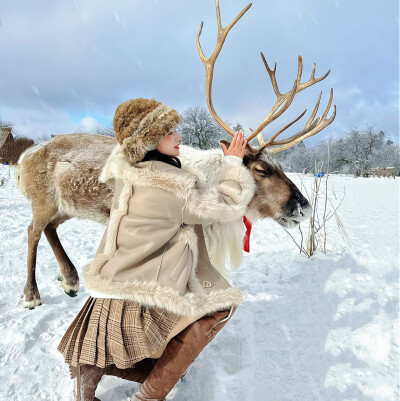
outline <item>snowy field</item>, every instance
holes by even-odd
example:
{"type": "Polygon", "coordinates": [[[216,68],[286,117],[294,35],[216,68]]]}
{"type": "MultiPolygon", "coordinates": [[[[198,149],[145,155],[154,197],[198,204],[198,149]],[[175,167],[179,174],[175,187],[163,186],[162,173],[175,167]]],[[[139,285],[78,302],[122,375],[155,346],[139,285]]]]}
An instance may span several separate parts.
{"type": "MultiPolygon", "coordinates": [[[[329,178],[329,194],[336,193],[339,201],[345,192],[339,213],[351,243],[343,239],[333,218],[328,224],[327,255],[319,251],[311,260],[299,254],[297,247],[285,231],[273,221],[264,221],[253,227],[249,254],[245,255],[243,266],[232,275],[232,282],[246,293],[246,300],[239,308],[231,320],[193,364],[184,379],[176,386],[174,400],[181,401],[382,401],[399,400],[399,347],[398,302],[399,256],[399,179],[357,178],[339,176],[329,178]]],[[[67,367],[56,348],[65,331],[88,297],[83,280],[77,298],[70,298],[64,293],[57,279],[58,266],[44,235],[38,249],[37,280],[43,304],[34,310],[23,309],[19,304],[26,277],[27,227],[31,218],[30,203],[17,191],[12,171],[10,179],[0,190],[0,400],[15,401],[73,401],[72,386],[67,367]]],[[[89,221],[71,220],[59,228],[59,235],[69,256],[78,269],[93,258],[102,234],[104,227],[89,221]]],[[[112,377],[104,377],[96,393],[102,401],[127,401],[139,385],[112,377]]],[[[305,176],[303,182],[309,190],[314,178],[305,176]]],[[[289,175],[296,184],[300,184],[299,176],[289,175]]],[[[0,174],[7,175],[7,167],[1,166],[0,174]]]]}

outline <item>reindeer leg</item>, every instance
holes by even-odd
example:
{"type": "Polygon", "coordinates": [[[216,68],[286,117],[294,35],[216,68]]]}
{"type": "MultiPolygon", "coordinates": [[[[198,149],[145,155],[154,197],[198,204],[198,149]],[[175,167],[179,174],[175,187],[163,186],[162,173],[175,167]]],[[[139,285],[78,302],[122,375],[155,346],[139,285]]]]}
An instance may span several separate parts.
{"type": "Polygon", "coordinates": [[[59,280],[66,294],[72,297],[76,296],[79,289],[79,277],[76,269],[63,248],[56,231],[57,227],[64,222],[70,218],[60,218],[49,223],[44,230],[44,232],[49,243],[57,260],[60,269],[59,280]]]}
{"type": "Polygon", "coordinates": [[[22,296],[24,299],[23,306],[30,309],[33,309],[37,306],[41,305],[41,300],[37,285],[35,274],[36,267],[37,249],[40,238],[43,231],[49,221],[49,217],[35,218],[35,215],[28,228],[28,241],[27,274],[27,281],[22,296]]]}

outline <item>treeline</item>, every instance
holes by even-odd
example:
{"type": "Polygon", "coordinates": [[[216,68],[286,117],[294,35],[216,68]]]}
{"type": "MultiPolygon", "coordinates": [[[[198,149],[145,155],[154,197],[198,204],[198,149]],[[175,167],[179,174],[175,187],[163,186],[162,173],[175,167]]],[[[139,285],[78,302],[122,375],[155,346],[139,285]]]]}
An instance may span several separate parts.
{"type": "MultiPolygon", "coordinates": [[[[315,171],[317,164],[323,172],[353,174],[357,176],[366,176],[372,168],[391,167],[396,168],[396,175],[400,174],[399,146],[389,139],[386,133],[371,126],[362,129],[354,128],[349,131],[341,138],[328,138],[313,146],[305,146],[303,142],[275,155],[285,171],[289,171],[309,173],[315,171]]],[[[220,148],[219,142],[222,138],[231,141],[231,136],[221,129],[216,123],[206,108],[198,106],[186,109],[182,115],[182,120],[177,130],[182,136],[182,143],[200,149],[220,148]]],[[[29,138],[18,138],[15,142],[13,161],[27,147],[34,143],[29,138]]],[[[115,136],[113,128],[100,125],[91,131],[99,135],[115,136]]],[[[236,131],[244,128],[238,123],[233,126],[229,122],[224,121],[236,131]]],[[[258,147],[257,140],[253,139],[250,144],[254,147],[258,147]]],[[[41,137],[36,143],[50,138],[41,137]]]]}
{"type": "MultiPolygon", "coordinates": [[[[337,139],[331,138],[325,139],[315,146],[306,147],[303,141],[293,147],[276,154],[277,158],[285,171],[289,171],[309,173],[314,172],[317,165],[324,172],[353,174],[357,176],[366,176],[372,168],[385,167],[394,167],[398,176],[400,172],[399,145],[397,145],[387,137],[386,133],[370,125],[362,129],[353,128],[342,137],[337,139]]],[[[224,132],[215,122],[205,107],[190,107],[182,114],[182,121],[179,127],[183,143],[201,149],[219,148],[219,139],[231,140],[231,136],[224,132]]],[[[225,122],[236,131],[244,128],[238,122],[234,127],[229,122],[225,122]]],[[[257,139],[252,139],[251,145],[258,148],[257,139]]]]}
{"type": "Polygon", "coordinates": [[[370,126],[363,129],[354,128],[349,131],[342,137],[337,139],[329,138],[312,147],[306,147],[303,142],[289,149],[277,154],[278,159],[285,170],[306,173],[315,171],[316,165],[321,165],[321,170],[326,172],[339,173],[353,174],[356,176],[367,176],[372,168],[383,167],[394,167],[398,176],[400,172],[399,146],[393,143],[383,131],[374,128],[370,126]]]}

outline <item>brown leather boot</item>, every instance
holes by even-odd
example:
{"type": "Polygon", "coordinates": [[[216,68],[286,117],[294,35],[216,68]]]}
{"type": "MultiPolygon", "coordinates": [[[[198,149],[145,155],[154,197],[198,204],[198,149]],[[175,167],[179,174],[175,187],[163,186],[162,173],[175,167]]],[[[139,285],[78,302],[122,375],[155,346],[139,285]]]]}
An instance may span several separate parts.
{"type": "Polygon", "coordinates": [[[76,379],[76,385],[74,390],[76,401],[100,401],[95,395],[96,388],[103,375],[110,375],[139,383],[143,383],[156,364],[157,359],[146,358],[136,363],[132,368],[122,369],[119,368],[115,365],[110,365],[105,368],[101,368],[91,365],[82,365],[75,367],[69,364],[70,374],[72,379],[76,379]]]}
{"type": "Polygon", "coordinates": [[[231,317],[236,308],[233,308],[229,311],[217,312],[210,316],[206,316],[193,323],[180,333],[171,339],[155,366],[147,378],[143,383],[139,391],[133,395],[131,401],[163,401],[168,394],[185,372],[199,354],[223,327],[231,317]]]}
{"type": "Polygon", "coordinates": [[[76,367],[69,365],[70,373],[72,379],[76,379],[76,385],[74,389],[75,397],[76,401],[100,401],[95,398],[95,392],[98,384],[105,373],[105,369],[92,365],[83,364],[76,367]]]}

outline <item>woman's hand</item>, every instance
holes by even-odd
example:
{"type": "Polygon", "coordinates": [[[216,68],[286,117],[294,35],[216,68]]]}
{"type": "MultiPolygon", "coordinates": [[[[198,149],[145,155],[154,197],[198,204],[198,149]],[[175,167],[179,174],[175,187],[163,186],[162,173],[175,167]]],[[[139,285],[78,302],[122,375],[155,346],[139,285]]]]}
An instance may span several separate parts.
{"type": "Polygon", "coordinates": [[[239,132],[236,132],[231,144],[230,145],[228,149],[224,143],[220,143],[221,146],[225,155],[233,155],[239,157],[243,159],[244,154],[246,145],[248,140],[244,140],[244,135],[242,131],[237,131],[239,132]]]}

